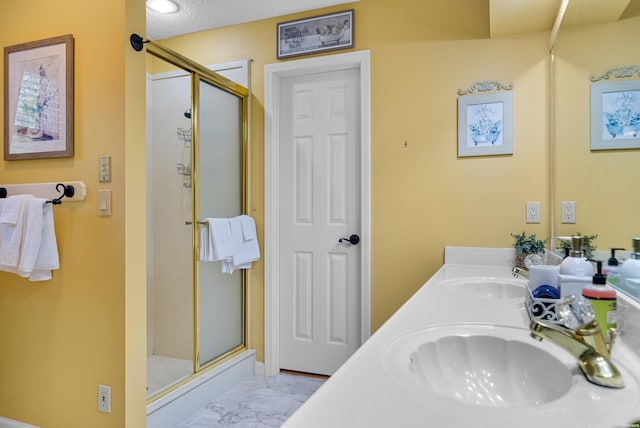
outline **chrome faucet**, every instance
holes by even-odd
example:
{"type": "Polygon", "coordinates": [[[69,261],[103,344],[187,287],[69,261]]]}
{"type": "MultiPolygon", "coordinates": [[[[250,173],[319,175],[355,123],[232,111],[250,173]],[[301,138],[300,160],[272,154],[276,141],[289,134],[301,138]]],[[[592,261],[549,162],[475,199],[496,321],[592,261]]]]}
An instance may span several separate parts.
{"type": "Polygon", "coordinates": [[[534,317],[529,313],[530,321],[530,333],[533,338],[540,341],[545,338],[563,348],[576,358],[579,366],[585,376],[590,382],[602,386],[614,388],[624,388],[624,382],[618,369],[610,360],[610,356],[616,331],[612,329],[608,348],[596,319],[590,321],[574,330],[534,317]]]}

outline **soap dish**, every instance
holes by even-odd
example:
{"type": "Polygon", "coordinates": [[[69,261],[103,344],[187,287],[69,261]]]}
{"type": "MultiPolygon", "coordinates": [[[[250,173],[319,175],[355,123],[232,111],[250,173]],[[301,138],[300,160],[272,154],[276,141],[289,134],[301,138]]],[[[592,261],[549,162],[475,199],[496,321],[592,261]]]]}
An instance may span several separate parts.
{"type": "Polygon", "coordinates": [[[529,291],[525,301],[530,318],[535,318],[547,321],[557,325],[572,329],[586,324],[595,318],[592,306],[590,302],[582,296],[574,295],[565,296],[559,299],[537,298],[529,291]]]}
{"type": "Polygon", "coordinates": [[[526,305],[530,318],[536,318],[551,322],[555,324],[562,325],[562,324],[556,317],[556,305],[559,299],[535,297],[529,292],[526,298],[526,305]]]}

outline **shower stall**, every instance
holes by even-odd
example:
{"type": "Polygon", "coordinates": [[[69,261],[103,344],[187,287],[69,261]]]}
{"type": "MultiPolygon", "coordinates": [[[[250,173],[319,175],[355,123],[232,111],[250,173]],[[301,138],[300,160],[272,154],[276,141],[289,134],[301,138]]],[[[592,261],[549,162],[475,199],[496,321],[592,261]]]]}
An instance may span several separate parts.
{"type": "Polygon", "coordinates": [[[148,208],[147,307],[147,398],[151,404],[196,380],[202,384],[201,377],[239,356],[247,354],[247,282],[245,270],[237,270],[230,275],[222,272],[220,263],[200,261],[199,248],[203,235],[209,233],[206,218],[231,217],[247,213],[247,188],[246,184],[248,89],[234,80],[248,79],[248,61],[226,64],[218,74],[156,44],[148,44],[147,105],[147,204],[148,208]]]}

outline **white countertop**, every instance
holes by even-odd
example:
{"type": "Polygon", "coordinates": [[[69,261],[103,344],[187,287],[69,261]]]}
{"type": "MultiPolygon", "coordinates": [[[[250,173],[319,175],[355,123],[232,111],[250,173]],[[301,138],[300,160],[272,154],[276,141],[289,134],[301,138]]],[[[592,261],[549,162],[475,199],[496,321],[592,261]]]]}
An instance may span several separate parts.
{"type": "MultiPolygon", "coordinates": [[[[441,269],[404,304],[282,427],[291,428],[426,427],[552,427],[628,427],[631,422],[640,419],[640,360],[622,340],[614,345],[612,359],[622,373],[626,386],[622,389],[605,388],[589,383],[580,372],[574,358],[556,345],[547,341],[538,342],[529,337],[528,319],[522,298],[487,298],[463,294],[454,287],[446,288],[457,278],[488,278],[513,281],[509,262],[505,264],[504,253],[500,253],[496,265],[462,264],[446,263],[451,260],[458,261],[457,257],[447,257],[441,269]],[[403,337],[434,327],[461,324],[507,326],[532,344],[554,355],[571,370],[571,388],[567,394],[552,402],[532,406],[510,407],[491,407],[465,403],[412,385],[390,367],[389,362],[403,337]]],[[[486,255],[479,259],[481,263],[492,262],[486,255]]],[[[464,260],[470,260],[464,251],[464,260]]]]}

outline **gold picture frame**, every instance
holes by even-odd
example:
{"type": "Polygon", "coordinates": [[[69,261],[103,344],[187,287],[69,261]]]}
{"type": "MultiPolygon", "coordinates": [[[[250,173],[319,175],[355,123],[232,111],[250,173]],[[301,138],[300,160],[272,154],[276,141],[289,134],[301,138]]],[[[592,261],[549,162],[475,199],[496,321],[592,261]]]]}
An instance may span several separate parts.
{"type": "Polygon", "coordinates": [[[69,34],[61,36],[4,47],[4,160],[12,160],[72,157],[74,153],[73,124],[74,100],[74,35],[69,34]]]}

